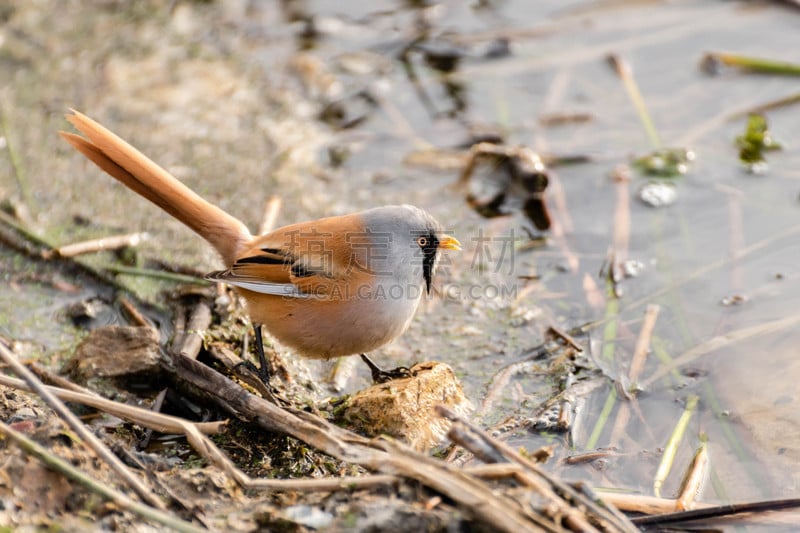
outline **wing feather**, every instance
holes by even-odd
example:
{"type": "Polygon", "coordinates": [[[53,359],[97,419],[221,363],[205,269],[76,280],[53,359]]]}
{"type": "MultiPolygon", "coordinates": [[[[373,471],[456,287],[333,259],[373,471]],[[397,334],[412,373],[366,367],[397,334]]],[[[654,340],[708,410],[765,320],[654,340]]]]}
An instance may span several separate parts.
{"type": "Polygon", "coordinates": [[[358,281],[362,273],[352,271],[358,259],[355,254],[364,253],[361,249],[353,247],[348,240],[350,236],[364,234],[358,215],[346,215],[307,223],[287,226],[253,240],[250,247],[241,253],[229,269],[209,274],[208,279],[222,282],[254,292],[300,298],[336,298],[346,293],[348,282],[358,281]]]}

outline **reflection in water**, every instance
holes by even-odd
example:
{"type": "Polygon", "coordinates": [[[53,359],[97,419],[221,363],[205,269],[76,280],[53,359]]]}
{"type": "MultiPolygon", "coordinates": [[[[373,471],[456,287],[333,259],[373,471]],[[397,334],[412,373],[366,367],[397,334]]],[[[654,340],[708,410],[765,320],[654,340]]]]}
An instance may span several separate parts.
{"type": "MultiPolygon", "coordinates": [[[[63,198],[74,184],[53,186],[53,177],[78,181],[91,193],[91,183],[61,158],[41,156],[60,153],[47,137],[59,127],[51,110],[66,107],[64,70],[32,62],[52,55],[32,53],[29,42],[46,42],[55,60],[82,74],[81,91],[106,114],[114,115],[190,168],[194,176],[254,221],[261,215],[258,197],[279,192],[289,207],[287,219],[394,202],[416,202],[440,212],[462,235],[498,235],[528,224],[545,227],[549,212],[555,222],[546,248],[518,254],[512,281],[530,280],[516,298],[431,301],[403,342],[386,351],[387,357],[436,358],[456,367],[477,404],[496,369],[504,368],[541,341],[542,322],[566,328],[591,320],[598,324],[585,341],[587,355],[599,369],[600,388],[582,397],[572,444],[550,434],[521,431],[510,435],[514,445],[555,444],[555,459],[591,444],[620,447],[613,468],[568,467],[567,475],[649,491],[662,449],[690,394],[701,398],[678,460],[688,464],[701,432],[707,434],[715,485],[706,492],[706,500],[738,500],[793,491],[799,477],[796,328],[778,328],[780,318],[793,316],[799,304],[798,150],[773,154],[769,178],[750,180],[739,168],[732,140],[742,127],[723,120],[734,111],[797,93],[796,80],[733,71],[709,80],[694,63],[710,41],[723,50],[755,42],[764,53],[796,49],[796,20],[771,2],[746,10],[727,2],[615,2],[575,16],[559,2],[336,2],[285,0],[280,5],[288,27],[263,26],[268,39],[251,39],[246,28],[271,16],[253,17],[253,11],[271,9],[271,3],[250,3],[241,20],[227,20],[210,40],[203,30],[222,1],[196,8],[195,2],[179,4],[198,31],[179,34],[160,17],[142,17],[134,26],[106,10],[104,27],[125,27],[111,38],[101,31],[80,31],[75,9],[11,18],[4,48],[11,61],[0,62],[11,102],[6,108],[36,198],[40,224],[51,232],[79,197],[63,198]],[[345,146],[358,132],[358,147],[329,181],[298,173],[281,180],[265,179],[263,163],[275,154],[263,149],[277,139],[284,155],[309,144],[308,97],[273,98],[282,80],[272,71],[258,72],[258,64],[287,64],[298,47],[311,48],[324,66],[346,53],[367,52],[384,58],[392,66],[380,74],[384,92],[363,92],[377,76],[371,73],[354,81],[331,67],[331,76],[347,88],[322,100],[318,110],[333,124],[333,142],[345,146]],[[670,207],[656,210],[628,201],[638,186],[622,192],[608,177],[610,169],[647,145],[627,99],[602,62],[609,50],[622,50],[637,64],[642,93],[666,141],[690,140],[699,157],[682,181],[682,193],[670,207]],[[404,155],[421,145],[454,146],[474,123],[496,123],[513,143],[559,153],[594,153],[594,161],[560,170],[558,177],[526,169],[514,155],[486,156],[468,183],[474,206],[485,214],[512,214],[485,220],[440,190],[465,167],[451,168],[446,175],[401,166],[404,155]],[[646,266],[618,299],[597,272],[613,239],[614,221],[625,218],[631,227],[627,256],[646,266]],[[625,382],[641,329],[642,311],[648,303],[661,304],[641,382],[665,372],[630,400],[625,398],[637,385],[625,382]],[[718,344],[756,326],[763,326],[760,337],[718,344]],[[319,35],[333,16],[349,30],[319,35]],[[629,407],[630,420],[615,430],[622,404],[629,407]],[[292,115],[293,130],[280,130],[279,114],[292,115]],[[559,127],[542,128],[540,117],[558,117],[559,127]],[[741,306],[719,305],[729,295],[741,295],[741,306]],[[539,200],[547,182],[549,210],[539,200]],[[684,360],[710,343],[717,348],[684,360]],[[294,34],[300,41],[287,46],[282,37],[294,34]],[[514,321],[529,310],[536,320],[514,321]],[[232,189],[251,192],[231,198],[232,189]],[[142,35],[154,41],[142,49],[142,35]]],[[[10,282],[1,293],[9,315],[32,315],[31,325],[21,318],[0,325],[4,336],[58,335],[49,326],[53,294],[34,295],[27,285],[17,293],[10,282]]],[[[550,376],[534,361],[499,390],[495,418],[536,413],[550,376]]],[[[452,285],[503,286],[505,273],[473,270],[466,255],[452,270],[452,285]]],[[[800,123],[785,109],[770,110],[770,128],[784,138],[800,138],[800,123]]],[[[162,243],[181,243],[167,228],[154,227],[162,243]]],[[[119,220],[112,208],[97,202],[98,217],[119,220]]],[[[23,13],[43,3],[18,3],[13,10],[23,13]]],[[[148,215],[130,209],[131,226],[148,215]]],[[[665,495],[678,480],[667,478],[665,495]]]]}
{"type": "Polygon", "coordinates": [[[461,50],[444,45],[438,46],[426,40],[428,36],[422,35],[416,39],[402,50],[399,55],[399,59],[409,80],[419,99],[432,118],[444,117],[455,118],[461,115],[467,108],[465,89],[464,84],[447,75],[456,71],[463,54],[461,50]],[[418,74],[418,60],[419,56],[432,69],[435,80],[441,87],[444,94],[451,103],[450,108],[442,110],[436,104],[426,88],[427,84],[423,82],[418,74]]]}
{"type": "Polygon", "coordinates": [[[521,210],[539,231],[548,230],[551,224],[544,193],[549,181],[547,169],[538,154],[526,147],[504,145],[500,143],[483,141],[473,144],[470,148],[469,156],[459,179],[458,186],[468,189],[466,200],[478,213],[487,218],[510,215],[509,205],[521,210]],[[485,175],[472,177],[480,164],[489,166],[489,170],[485,175]],[[473,192],[476,189],[483,190],[479,193],[473,192]],[[478,187],[472,186],[477,182],[478,187]]]}

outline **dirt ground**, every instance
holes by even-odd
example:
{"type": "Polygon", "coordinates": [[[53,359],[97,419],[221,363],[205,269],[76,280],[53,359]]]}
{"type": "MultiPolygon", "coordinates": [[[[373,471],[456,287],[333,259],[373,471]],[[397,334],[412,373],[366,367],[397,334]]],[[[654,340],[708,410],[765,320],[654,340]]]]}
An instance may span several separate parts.
{"type": "Polygon", "coordinates": [[[770,176],[748,175],[736,159],[735,139],[743,130],[741,111],[797,93],[793,79],[729,67],[714,75],[699,68],[700,57],[712,48],[787,60],[795,41],[796,2],[600,2],[564,6],[557,2],[330,2],[326,1],[0,1],[0,343],[54,385],[59,376],[119,403],[191,420],[192,427],[91,399],[66,400],[80,419],[147,487],[142,496],[41,399],[14,384],[0,385],[0,421],[43,447],[41,458],[24,442],[0,441],[0,531],[73,530],[385,531],[534,530],[541,524],[632,532],[631,523],[592,507],[565,479],[652,495],[662,456],[688,403],[698,402],[661,492],[674,498],[697,449],[707,443],[711,458],[705,498],[721,503],[793,496],[799,483],[795,397],[796,249],[797,123],[789,100],[769,113],[769,123],[787,149],[769,153],[770,176]],[[461,240],[465,251],[441,264],[433,288],[405,335],[370,354],[377,363],[417,369],[410,379],[375,389],[357,357],[328,362],[298,360],[268,340],[273,389],[268,389],[240,363],[239,354],[253,355],[252,328],[236,296],[201,279],[222,266],[212,249],[192,232],[93,167],[57,135],[73,107],[108,126],[197,192],[256,230],[278,197],[277,226],[399,202],[423,206],[461,240]],[[608,54],[628,64],[665,143],[697,150],[688,173],[669,182],[677,203],[661,210],[640,201],[643,178],[633,162],[653,141],[608,54]],[[122,250],[58,259],[54,247],[133,232],[141,242],[122,250]],[[629,374],[648,303],[662,306],[638,390],[629,374]],[[167,517],[146,516],[105,489],[116,489],[135,499],[156,495],[167,517]],[[473,177],[455,185],[480,140],[490,144],[473,177]],[[367,420],[377,411],[409,423],[398,430],[367,420]],[[451,411],[430,413],[441,398],[451,411]],[[65,474],[70,465],[85,473],[83,479],[65,474]],[[537,148],[550,168],[540,173],[537,148]],[[363,391],[376,402],[363,408],[363,391]]]}
{"type": "MultiPolygon", "coordinates": [[[[281,224],[395,201],[416,202],[436,192],[411,185],[369,192],[370,185],[384,178],[369,169],[344,176],[332,162],[334,153],[360,150],[359,139],[337,147],[316,117],[340,91],[339,82],[314,53],[296,53],[292,40],[300,25],[285,22],[288,6],[253,6],[246,2],[99,2],[70,5],[56,2],[11,2],[2,9],[0,70],[5,81],[0,98],[4,142],[12,155],[0,192],[10,214],[49,243],[66,243],[116,232],[147,231],[151,237],[135,249],[135,258],[157,258],[165,265],[189,265],[190,274],[218,268],[215,256],[189,230],[94,171],[55,135],[68,126],[61,117],[70,108],[80,109],[109,125],[198,192],[255,228],[263,214],[266,198],[278,190],[282,201],[281,224]]],[[[104,412],[72,404],[88,427],[133,468],[145,474],[175,516],[213,530],[359,530],[370,531],[449,530],[463,523],[482,528],[456,506],[417,484],[391,484],[379,488],[311,491],[244,490],[200,455],[180,436],[159,436],[149,441],[146,430],[104,412]]],[[[36,260],[38,242],[27,234],[6,236],[2,260],[10,297],[28,300],[33,307],[66,309],[53,330],[39,334],[47,319],[40,314],[3,317],[15,340],[7,339],[17,356],[36,357],[56,372],[69,369],[66,359],[91,336],[87,332],[130,321],[119,300],[117,283],[95,273],[96,260],[87,259],[88,269],[70,261],[47,263],[36,260]]],[[[7,442],[0,457],[0,525],[11,530],[39,529],[148,531],[159,528],[51,469],[7,442]]],[[[296,439],[233,420],[213,440],[246,475],[290,479],[364,474],[369,470],[320,452],[296,439]]],[[[25,392],[3,387],[0,411],[11,429],[26,435],[103,486],[118,486],[119,477],[39,400],[25,392]]],[[[130,296],[136,309],[157,326],[155,338],[163,343],[171,338],[176,324],[167,317],[191,308],[159,296],[165,285],[132,277],[124,283],[157,305],[130,296]]],[[[76,379],[118,401],[148,406],[167,379],[151,376],[122,381],[97,377],[98,368],[92,367],[76,379]]],[[[324,401],[331,391],[314,383],[329,367],[308,368],[290,363],[285,393],[293,405],[316,403],[332,419],[341,399],[324,401]]],[[[238,351],[248,328],[241,308],[226,295],[226,306],[205,339],[238,351]]],[[[194,419],[230,419],[229,414],[182,391],[168,396],[163,410],[194,419]]],[[[385,353],[415,360],[431,344],[418,331],[413,338],[385,353]]],[[[105,351],[132,354],[123,338],[105,337],[105,351]]],[[[337,372],[352,391],[352,365],[346,362],[337,372]]],[[[221,296],[203,294],[215,306],[221,296]]]]}

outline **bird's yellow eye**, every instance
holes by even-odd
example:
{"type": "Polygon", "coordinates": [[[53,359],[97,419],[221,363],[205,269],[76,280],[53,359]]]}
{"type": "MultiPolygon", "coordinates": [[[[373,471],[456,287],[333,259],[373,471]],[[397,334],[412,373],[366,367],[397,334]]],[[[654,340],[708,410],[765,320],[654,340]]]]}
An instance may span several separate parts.
{"type": "Polygon", "coordinates": [[[417,240],[417,244],[422,248],[426,247],[428,244],[428,238],[424,236],[420,236],[417,240]]]}

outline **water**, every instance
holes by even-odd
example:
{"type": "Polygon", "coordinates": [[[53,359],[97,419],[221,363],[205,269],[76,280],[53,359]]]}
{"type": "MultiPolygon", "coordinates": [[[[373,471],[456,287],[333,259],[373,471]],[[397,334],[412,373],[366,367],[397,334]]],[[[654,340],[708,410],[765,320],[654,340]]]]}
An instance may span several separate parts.
{"type": "MultiPolygon", "coordinates": [[[[600,386],[583,397],[571,441],[563,435],[515,431],[510,442],[531,448],[552,442],[558,459],[593,447],[615,446],[618,453],[600,467],[551,465],[564,476],[650,493],[660,453],[690,394],[701,398],[663,493],[671,496],[702,435],[708,438],[713,473],[702,500],[720,502],[790,496],[797,491],[800,421],[795,384],[800,370],[796,356],[800,227],[797,212],[800,159],[792,144],[800,132],[795,106],[769,112],[770,128],[787,149],[767,156],[771,170],[764,176],[748,175],[737,162],[733,139],[744,131],[744,118],[730,118],[740,110],[798,92],[794,78],[726,71],[712,78],[698,68],[701,55],[710,50],[788,60],[795,59],[797,19],[791,8],[780,5],[707,2],[480,2],[445,2],[421,9],[414,3],[308,2],[245,8],[242,3],[179,4],[174,14],[64,11],[55,15],[22,6],[31,20],[12,19],[23,35],[40,36],[35,19],[54,23],[45,55],[15,33],[5,36],[10,58],[2,64],[11,137],[27,165],[31,206],[39,231],[68,242],[71,216],[77,212],[92,218],[100,235],[115,226],[155,235],[139,252],[211,270],[218,265],[199,239],[108,180],[100,179],[54,138],[61,110],[72,105],[98,117],[201,192],[255,226],[267,194],[279,191],[284,201],[281,224],[398,201],[430,209],[466,246],[439,277],[448,296],[427,303],[405,337],[374,355],[380,361],[442,360],[454,366],[474,402],[480,405],[493,378],[540,343],[549,323],[563,329],[600,320],[581,341],[589,347],[591,366],[600,367],[600,386]],[[452,188],[460,169],[403,164],[410,153],[431,148],[453,149],[486,127],[503,134],[509,145],[523,144],[548,155],[588,155],[592,162],[555,168],[547,198],[555,225],[544,248],[518,250],[527,224],[523,216],[481,219],[452,188]],[[653,209],[636,200],[643,178],[634,173],[629,184],[610,179],[613,168],[653,149],[622,84],[605,60],[612,51],[628,61],[664,147],[693,147],[698,157],[686,176],[677,180],[678,200],[671,208],[653,209]],[[639,381],[662,372],[666,377],[648,382],[620,439],[610,442],[620,402],[614,403],[606,426],[595,426],[616,380],[624,384],[646,304],[660,305],[651,354],[639,381]],[[620,284],[625,294],[614,304],[599,273],[616,238],[618,259],[638,260],[644,270],[620,284]],[[343,131],[310,120],[331,100],[362,121],[343,131]],[[584,113],[590,120],[547,128],[538,118],[555,113],[584,113]],[[445,59],[460,58],[448,77],[427,65],[423,54],[432,50],[445,59]],[[500,49],[507,38],[510,54],[487,58],[489,48],[500,49]],[[76,36],[70,28],[79,19],[92,30],[76,36]],[[603,339],[607,323],[616,323],[616,337],[603,339]],[[397,60],[403,49],[416,79],[397,60]],[[331,150],[344,156],[339,167],[332,166],[331,150]],[[355,95],[366,90],[375,104],[355,95]],[[407,47],[418,36],[422,47],[407,47]]],[[[512,378],[483,422],[528,418],[553,391],[545,362],[512,378]]],[[[40,309],[15,304],[2,311],[16,323],[47,325],[40,309]]],[[[36,337],[35,331],[8,325],[3,334],[36,337]]],[[[3,301],[19,302],[29,297],[4,288],[3,301]]],[[[17,185],[3,177],[2,195],[16,194],[17,185]]],[[[41,288],[28,283],[25,294],[39,294],[41,288]]]]}

